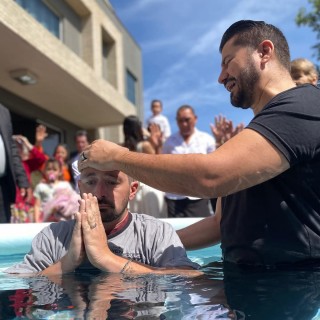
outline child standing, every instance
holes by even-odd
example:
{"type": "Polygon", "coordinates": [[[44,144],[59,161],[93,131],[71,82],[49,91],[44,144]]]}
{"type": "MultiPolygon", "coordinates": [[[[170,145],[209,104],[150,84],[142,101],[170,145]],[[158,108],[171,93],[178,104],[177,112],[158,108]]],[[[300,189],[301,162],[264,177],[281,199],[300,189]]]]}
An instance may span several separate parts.
{"type": "Polygon", "coordinates": [[[45,165],[44,172],[45,182],[41,182],[36,186],[34,191],[35,203],[34,208],[35,218],[35,222],[47,222],[58,221],[64,219],[70,219],[73,213],[78,210],[78,196],[73,189],[71,185],[68,181],[61,181],[62,173],[61,163],[56,159],[48,159],[45,165]],[[59,201],[59,196],[68,197],[68,201],[59,201]]]}
{"type": "Polygon", "coordinates": [[[149,129],[149,126],[153,123],[157,124],[160,128],[162,135],[163,139],[163,143],[171,134],[171,130],[169,122],[167,118],[162,113],[163,109],[161,100],[153,100],[151,103],[151,107],[152,115],[147,120],[147,126],[149,129]]]}

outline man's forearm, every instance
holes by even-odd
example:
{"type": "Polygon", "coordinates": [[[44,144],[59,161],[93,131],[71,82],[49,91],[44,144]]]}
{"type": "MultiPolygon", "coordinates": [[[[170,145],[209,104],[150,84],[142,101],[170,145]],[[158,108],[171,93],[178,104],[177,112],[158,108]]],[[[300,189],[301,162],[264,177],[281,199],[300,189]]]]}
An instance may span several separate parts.
{"type": "Polygon", "coordinates": [[[179,237],[184,246],[188,250],[195,250],[214,245],[220,242],[220,231],[221,209],[221,198],[218,198],[216,207],[214,215],[203,219],[198,222],[177,231],[179,237]]]}
{"type": "Polygon", "coordinates": [[[154,155],[131,152],[117,159],[117,167],[122,171],[134,178],[161,191],[170,192],[203,198],[209,198],[214,196],[214,188],[207,188],[205,181],[211,173],[207,169],[207,161],[206,155],[200,154],[188,154],[180,155],[164,154],[154,155]],[[193,180],[192,187],[190,185],[190,180],[193,180]]]}
{"type": "Polygon", "coordinates": [[[189,195],[201,198],[208,198],[217,197],[216,191],[214,186],[217,175],[213,170],[220,172],[216,165],[208,163],[208,155],[201,154],[173,155],[164,154],[156,155],[131,152],[128,149],[108,141],[99,139],[95,141],[84,150],[84,156],[78,164],[80,172],[87,167],[91,167],[103,171],[110,171],[119,170],[146,184],[163,191],[189,195]]]}
{"type": "Polygon", "coordinates": [[[113,255],[113,257],[106,258],[103,265],[98,266],[99,269],[106,272],[109,272],[125,274],[151,274],[149,273],[158,274],[178,274],[186,276],[198,276],[202,274],[202,272],[193,269],[188,267],[166,268],[167,267],[162,268],[158,268],[154,267],[125,258],[113,255]]]}
{"type": "Polygon", "coordinates": [[[262,135],[252,129],[245,129],[210,154],[171,154],[151,155],[128,151],[128,149],[104,140],[97,140],[84,150],[85,157],[79,164],[80,171],[88,166],[101,170],[120,170],[140,181],[162,191],[169,192],[202,198],[214,198],[228,195],[251,187],[269,180],[289,169],[290,165],[283,153],[262,135]]]}

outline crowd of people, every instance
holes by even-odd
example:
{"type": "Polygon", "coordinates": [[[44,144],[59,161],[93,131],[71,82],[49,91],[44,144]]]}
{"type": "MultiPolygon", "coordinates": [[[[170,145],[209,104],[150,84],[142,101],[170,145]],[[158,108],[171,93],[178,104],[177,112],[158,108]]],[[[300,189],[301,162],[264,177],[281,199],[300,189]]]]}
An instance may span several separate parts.
{"type": "MultiPolygon", "coordinates": [[[[3,153],[8,161],[8,167],[12,166],[15,171],[18,166],[19,170],[13,173],[11,179],[15,186],[15,192],[11,189],[11,195],[15,193],[15,199],[8,197],[7,188],[1,189],[3,193],[2,208],[0,216],[1,222],[23,223],[34,222],[53,222],[72,219],[79,206],[78,169],[78,161],[82,151],[89,145],[88,135],[85,130],[76,131],[75,138],[76,151],[70,154],[68,145],[61,143],[57,144],[51,157],[44,152],[43,143],[47,137],[46,126],[38,125],[35,129],[34,145],[22,134],[13,134],[11,139],[5,140],[8,144],[14,160],[10,160],[10,153],[3,153]]],[[[157,99],[151,102],[152,116],[147,119],[145,127],[137,116],[133,115],[125,117],[123,124],[124,141],[120,144],[135,152],[148,154],[175,153],[210,153],[232,136],[243,129],[243,124],[238,125],[234,130],[232,122],[221,116],[215,118],[215,124],[211,125],[212,135],[199,131],[196,127],[197,118],[194,108],[188,105],[179,107],[176,114],[176,119],[179,131],[172,134],[168,118],[163,115],[163,108],[162,101],[157,99]]],[[[129,203],[129,207],[132,212],[146,213],[157,218],[178,217],[202,217],[211,215],[215,208],[215,199],[208,200],[188,197],[163,192],[144,183],[140,182],[137,194],[129,203]]],[[[0,179],[1,183],[8,179],[8,175],[5,171],[0,179]]],[[[9,129],[12,134],[10,118],[8,118],[9,129]]],[[[7,110],[7,116],[11,117],[6,108],[2,106],[3,110],[7,110]]]]}
{"type": "Polygon", "coordinates": [[[45,125],[38,125],[35,129],[34,145],[23,135],[12,135],[12,130],[10,114],[8,110],[2,105],[0,109],[7,118],[7,122],[2,124],[1,133],[3,141],[3,157],[0,162],[2,165],[2,174],[0,174],[0,222],[6,223],[51,222],[73,219],[74,213],[78,210],[80,197],[72,169],[72,162],[76,161],[82,151],[89,143],[86,131],[82,130],[76,133],[75,138],[76,152],[70,157],[68,145],[59,143],[54,150],[52,156],[46,154],[43,147],[43,143],[48,135],[45,125]],[[8,189],[11,184],[15,188],[8,189]]]}

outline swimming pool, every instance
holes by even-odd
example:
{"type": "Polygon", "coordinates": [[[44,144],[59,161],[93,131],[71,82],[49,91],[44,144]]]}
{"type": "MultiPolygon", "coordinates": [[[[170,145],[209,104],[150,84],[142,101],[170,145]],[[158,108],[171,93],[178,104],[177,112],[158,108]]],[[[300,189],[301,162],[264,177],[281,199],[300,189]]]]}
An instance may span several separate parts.
{"type": "MultiPolygon", "coordinates": [[[[42,276],[27,278],[8,275],[1,272],[4,268],[21,259],[28,250],[33,237],[45,224],[19,224],[14,225],[0,225],[0,319],[168,319],[242,319],[275,320],[279,319],[320,320],[320,270],[273,271],[228,269],[222,270],[222,264],[217,262],[222,254],[218,246],[187,253],[189,257],[203,266],[210,262],[209,266],[203,267],[204,275],[197,278],[188,278],[180,276],[124,276],[117,274],[107,274],[77,273],[47,278],[42,276]]],[[[178,229],[197,220],[195,219],[166,219],[178,229]]]]}

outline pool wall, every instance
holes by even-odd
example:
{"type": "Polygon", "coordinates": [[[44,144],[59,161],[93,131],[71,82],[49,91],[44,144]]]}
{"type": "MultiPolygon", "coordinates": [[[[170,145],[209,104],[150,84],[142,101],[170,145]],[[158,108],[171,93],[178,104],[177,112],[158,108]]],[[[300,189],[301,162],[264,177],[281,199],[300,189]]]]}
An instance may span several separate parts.
{"type": "MultiPolygon", "coordinates": [[[[0,255],[8,255],[26,253],[29,251],[31,244],[32,240],[36,234],[50,223],[22,223],[20,224],[0,224],[0,255]]],[[[196,222],[203,218],[172,218],[170,219],[159,219],[170,223],[177,230],[196,222]]]]}

